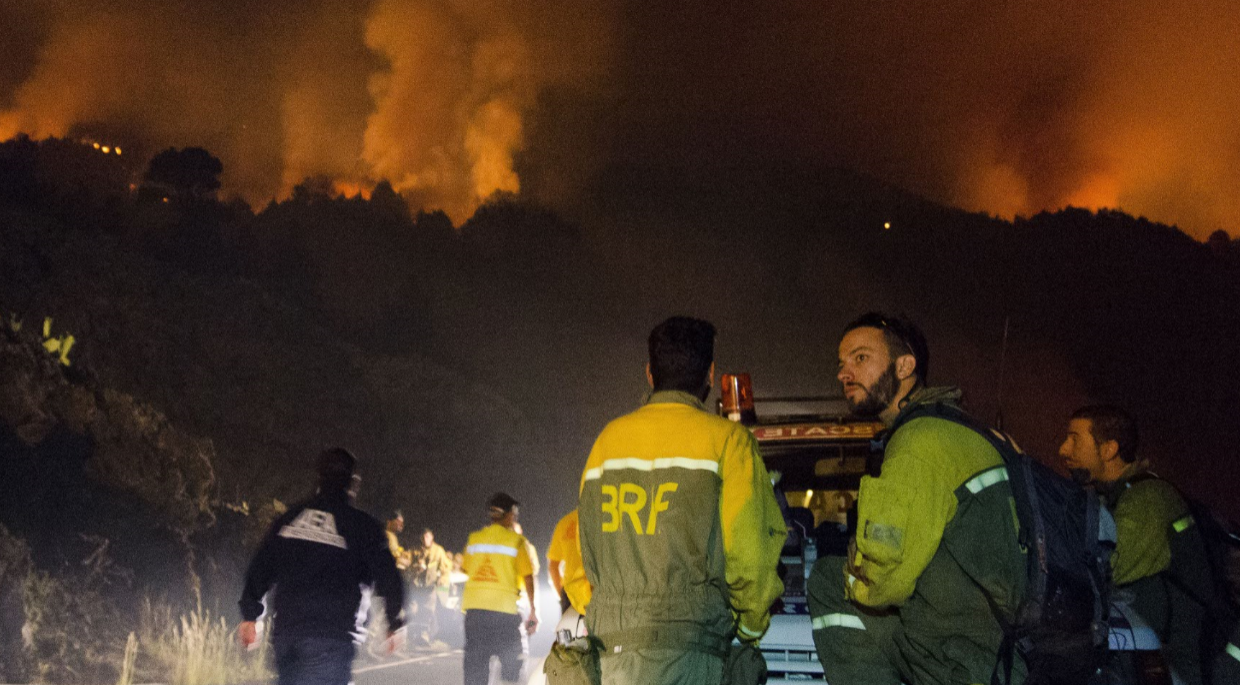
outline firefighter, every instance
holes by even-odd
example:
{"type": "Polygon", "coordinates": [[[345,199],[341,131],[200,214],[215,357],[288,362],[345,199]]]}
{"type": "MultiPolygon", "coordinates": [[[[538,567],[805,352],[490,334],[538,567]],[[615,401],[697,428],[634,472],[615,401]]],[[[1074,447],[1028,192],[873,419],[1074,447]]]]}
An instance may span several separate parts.
{"type": "Polygon", "coordinates": [[[559,597],[562,612],[567,611],[571,605],[580,614],[584,614],[584,608],[590,598],[590,588],[585,576],[578,536],[578,510],[574,509],[563,517],[557,524],[547,551],[549,578],[559,597]]]}
{"type": "Polygon", "coordinates": [[[519,513],[519,503],[509,495],[501,492],[488,499],[489,526],[473,533],[469,537],[461,568],[469,577],[462,594],[462,608],[465,612],[464,685],[487,685],[491,655],[498,656],[501,664],[501,679],[506,682],[518,682],[523,664],[521,620],[517,605],[519,595],[518,584],[523,585],[531,601],[530,615],[524,626],[528,635],[535,632],[539,622],[537,611],[533,566],[528,543],[523,536],[513,530],[519,513]]]}
{"type": "Polygon", "coordinates": [[[1094,404],[1077,410],[1072,414],[1059,454],[1076,479],[1093,487],[1116,519],[1116,547],[1111,559],[1117,597],[1124,599],[1141,618],[1157,632],[1170,667],[1178,682],[1189,685],[1211,682],[1203,670],[1202,656],[1211,659],[1225,646],[1228,626],[1212,620],[1212,610],[1226,606],[1225,599],[1217,596],[1209,559],[1187,503],[1173,485],[1151,474],[1149,461],[1137,457],[1138,431],[1134,419],[1120,407],[1094,404]]]}
{"type": "Polygon", "coordinates": [[[453,565],[452,559],[441,545],[435,543],[433,530],[425,528],[422,532],[420,545],[410,550],[411,560],[409,564],[414,608],[410,616],[410,623],[417,623],[420,629],[417,635],[417,639],[429,645],[435,641],[439,629],[437,610],[447,597],[453,565]]]}
{"type": "MultiPolygon", "coordinates": [[[[946,419],[923,417],[906,422],[887,438],[880,476],[862,478],[858,500],[858,526],[846,557],[820,557],[810,576],[808,594],[815,642],[828,682],[853,685],[960,685],[992,682],[1003,653],[1004,633],[994,610],[1011,620],[1025,590],[1025,557],[1018,544],[1014,505],[1000,453],[976,431],[946,419]]],[[[839,349],[838,378],[854,414],[895,425],[901,413],[927,403],[957,404],[961,393],[957,389],[925,387],[929,348],[919,330],[907,321],[870,312],[847,325],[839,349]]],[[[1024,682],[1025,666],[1018,655],[1012,656],[1010,684],[1024,682]]]]}
{"type": "Polygon", "coordinates": [[[703,403],[713,386],[715,327],[707,321],[675,316],[659,324],[650,334],[646,378],[653,391],[642,408],[610,422],[596,439],[580,481],[579,534],[586,576],[593,592],[585,611],[588,631],[600,644],[602,682],[606,685],[690,683],[694,685],[720,684],[733,636],[754,646],[768,629],[770,607],[784,587],[776,569],[787,532],[754,436],[742,425],[706,412],[703,403]]]}
{"type": "Polygon", "coordinates": [[[404,531],[404,518],[401,510],[396,510],[391,518],[386,522],[385,531],[389,549],[395,561],[398,570],[404,571],[409,568],[412,554],[399,543],[398,535],[404,531]]]}

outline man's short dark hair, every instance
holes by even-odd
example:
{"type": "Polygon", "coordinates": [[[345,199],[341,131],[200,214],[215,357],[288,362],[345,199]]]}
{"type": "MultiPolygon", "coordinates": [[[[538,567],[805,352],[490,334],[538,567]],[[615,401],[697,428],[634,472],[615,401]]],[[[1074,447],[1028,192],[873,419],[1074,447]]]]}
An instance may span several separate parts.
{"type": "Polygon", "coordinates": [[[333,447],[325,450],[319,454],[316,460],[316,468],[318,475],[320,489],[325,492],[346,492],[351,485],[357,461],[356,457],[348,450],[340,447],[333,447]]]}
{"type": "Polygon", "coordinates": [[[1090,431],[1095,443],[1099,445],[1112,440],[1116,442],[1118,456],[1126,463],[1135,462],[1139,439],[1138,429],[1135,421],[1130,414],[1118,406],[1103,404],[1081,407],[1072,414],[1071,419],[1085,419],[1090,421],[1090,431]]]}
{"type": "Polygon", "coordinates": [[[849,323],[843,330],[844,335],[853,330],[866,327],[878,329],[883,333],[884,339],[893,362],[900,356],[911,354],[917,363],[914,372],[917,378],[917,384],[923,385],[927,382],[929,363],[929,350],[925,336],[919,328],[906,318],[888,315],[881,312],[867,312],[849,323]]]}
{"type": "Polygon", "coordinates": [[[680,316],[676,316],[663,321],[651,331],[648,341],[650,369],[654,390],[678,390],[697,395],[701,394],[709,384],[709,373],[713,359],[714,343],[717,332],[713,324],[703,320],[680,316]]]}

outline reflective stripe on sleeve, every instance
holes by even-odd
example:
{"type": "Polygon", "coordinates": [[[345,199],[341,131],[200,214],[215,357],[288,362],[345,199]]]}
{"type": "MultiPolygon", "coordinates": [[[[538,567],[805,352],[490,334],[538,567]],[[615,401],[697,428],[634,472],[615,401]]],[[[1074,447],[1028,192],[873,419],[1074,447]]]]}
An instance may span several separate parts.
{"type": "Polygon", "coordinates": [[[814,618],[812,622],[813,631],[833,627],[841,627],[860,630],[867,630],[859,617],[854,615],[842,613],[833,613],[814,618]]]}
{"type": "Polygon", "coordinates": [[[965,485],[969,492],[976,495],[986,488],[1001,482],[1008,481],[1009,477],[1006,468],[999,466],[981,473],[968,481],[965,485]]]}
{"type": "Polygon", "coordinates": [[[1194,521],[1191,515],[1182,518],[1176,521],[1172,524],[1173,530],[1177,533],[1181,533],[1183,532],[1193,525],[1194,521]]]}
{"type": "Polygon", "coordinates": [[[693,459],[686,457],[669,457],[650,460],[629,457],[610,459],[605,461],[598,467],[586,470],[584,480],[592,480],[601,478],[603,471],[608,471],[629,469],[649,472],[656,470],[675,468],[694,470],[706,470],[717,475],[719,471],[719,463],[713,460],[693,459]]]}
{"type": "Polygon", "coordinates": [[[740,635],[748,638],[757,639],[762,637],[762,633],[754,631],[749,630],[743,625],[738,625],[738,632],[740,635]]]}
{"type": "Polygon", "coordinates": [[[1229,643],[1226,648],[1226,652],[1232,657],[1238,661],[1240,661],[1240,647],[1238,647],[1234,644],[1229,643]]]}
{"type": "Polygon", "coordinates": [[[465,553],[472,554],[493,553],[507,556],[516,557],[519,551],[515,548],[501,545],[483,544],[468,545],[465,553]]]}

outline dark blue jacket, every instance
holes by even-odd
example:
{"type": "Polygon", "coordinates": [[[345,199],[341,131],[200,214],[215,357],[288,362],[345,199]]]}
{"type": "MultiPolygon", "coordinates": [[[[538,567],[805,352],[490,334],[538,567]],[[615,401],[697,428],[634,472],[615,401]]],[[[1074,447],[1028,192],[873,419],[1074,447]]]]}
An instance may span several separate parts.
{"type": "Polygon", "coordinates": [[[274,635],[336,638],[350,641],[365,621],[365,608],[361,606],[364,586],[369,586],[384,599],[390,628],[394,630],[403,625],[403,585],[390,552],[382,525],[373,517],[351,506],[345,492],[319,495],[294,507],[275,521],[249,566],[243,595],[239,603],[244,621],[256,620],[263,611],[261,600],[269,590],[273,590],[274,635]]]}

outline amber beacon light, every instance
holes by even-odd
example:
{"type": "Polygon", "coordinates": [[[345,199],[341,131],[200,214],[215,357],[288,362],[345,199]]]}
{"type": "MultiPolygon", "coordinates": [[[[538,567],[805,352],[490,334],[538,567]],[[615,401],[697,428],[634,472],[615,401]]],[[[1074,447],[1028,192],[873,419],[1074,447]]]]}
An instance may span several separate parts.
{"type": "Polygon", "coordinates": [[[721,396],[722,414],[730,420],[748,424],[756,423],[756,417],[751,380],[749,374],[744,373],[736,374],[723,374],[721,384],[721,396]]]}

